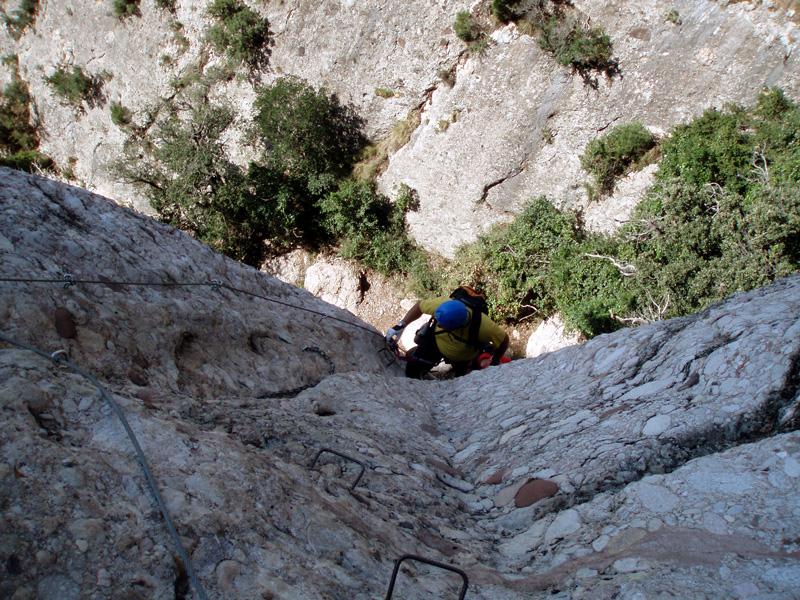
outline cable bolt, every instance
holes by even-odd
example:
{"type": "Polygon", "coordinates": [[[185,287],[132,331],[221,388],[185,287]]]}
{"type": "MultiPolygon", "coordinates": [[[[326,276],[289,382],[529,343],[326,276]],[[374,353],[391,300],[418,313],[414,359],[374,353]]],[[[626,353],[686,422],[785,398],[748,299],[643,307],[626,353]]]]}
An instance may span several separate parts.
{"type": "Polygon", "coordinates": [[[75,285],[75,280],[73,275],[69,273],[64,273],[62,277],[64,281],[63,289],[67,289],[72,286],[75,285]]]}
{"type": "Polygon", "coordinates": [[[50,356],[51,360],[57,364],[68,358],[68,354],[66,350],[60,349],[53,352],[50,356]]]}

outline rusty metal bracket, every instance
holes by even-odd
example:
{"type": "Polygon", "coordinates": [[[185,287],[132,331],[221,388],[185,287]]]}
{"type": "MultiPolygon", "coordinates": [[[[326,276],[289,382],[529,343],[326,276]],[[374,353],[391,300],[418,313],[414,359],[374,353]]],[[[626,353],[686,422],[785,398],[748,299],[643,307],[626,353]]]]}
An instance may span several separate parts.
{"type": "Polygon", "coordinates": [[[383,347],[379,349],[376,354],[386,353],[388,360],[389,361],[384,363],[384,367],[388,367],[397,362],[397,359],[394,353],[388,347],[384,345],[383,347]]]}
{"type": "Polygon", "coordinates": [[[311,463],[309,468],[313,468],[321,455],[326,452],[334,455],[359,465],[360,471],[350,488],[352,492],[360,482],[365,471],[365,466],[363,462],[335,450],[328,448],[321,448],[317,453],[311,463]]]}
{"type": "Polygon", "coordinates": [[[459,575],[464,580],[457,600],[462,600],[465,598],[469,583],[468,578],[465,572],[459,568],[426,558],[414,555],[406,554],[396,560],[390,582],[389,588],[385,600],[390,600],[392,597],[398,573],[402,562],[407,560],[411,560],[423,563],[445,570],[453,572],[459,575]]]}

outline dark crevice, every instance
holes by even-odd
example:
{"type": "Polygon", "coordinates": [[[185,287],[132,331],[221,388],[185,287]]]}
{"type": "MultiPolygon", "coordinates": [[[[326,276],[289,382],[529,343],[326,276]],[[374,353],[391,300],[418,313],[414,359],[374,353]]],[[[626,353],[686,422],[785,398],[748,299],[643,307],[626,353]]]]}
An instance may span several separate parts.
{"type": "Polygon", "coordinates": [[[356,303],[359,305],[364,301],[366,292],[370,289],[371,285],[368,280],[367,273],[366,269],[359,272],[357,290],[359,294],[359,298],[356,303]]]}
{"type": "Polygon", "coordinates": [[[790,365],[789,372],[779,393],[777,399],[776,422],[778,431],[782,433],[800,429],[800,349],[790,357],[790,365]]]}
{"type": "Polygon", "coordinates": [[[190,597],[190,583],[186,569],[179,557],[175,556],[173,558],[175,567],[174,594],[175,600],[188,600],[190,597]]]}
{"type": "Polygon", "coordinates": [[[49,437],[53,437],[57,441],[61,441],[63,436],[59,430],[57,422],[47,413],[36,411],[29,406],[27,406],[29,412],[39,427],[46,432],[49,437]]]}
{"type": "MultiPolygon", "coordinates": [[[[520,165],[512,170],[510,173],[496,180],[484,185],[480,199],[478,200],[478,204],[488,204],[488,193],[494,188],[519,175],[524,170],[524,165],[520,165]]],[[[492,209],[491,205],[489,205],[492,209]]]]}
{"type": "Polygon", "coordinates": [[[174,355],[176,362],[182,357],[186,355],[192,344],[198,337],[193,333],[184,331],[180,335],[174,351],[174,355]]]}

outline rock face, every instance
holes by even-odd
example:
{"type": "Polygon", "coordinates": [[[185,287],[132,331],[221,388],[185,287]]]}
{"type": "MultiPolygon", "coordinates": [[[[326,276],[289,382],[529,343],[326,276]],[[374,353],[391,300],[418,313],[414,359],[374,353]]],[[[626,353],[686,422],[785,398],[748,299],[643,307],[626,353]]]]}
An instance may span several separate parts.
{"type": "Polygon", "coordinates": [[[527,341],[525,356],[528,358],[533,358],[540,355],[580,343],[583,338],[577,333],[566,333],[565,329],[565,325],[560,315],[556,314],[542,322],[536,329],[527,341]]]}
{"type": "MultiPolygon", "coordinates": [[[[0,248],[3,278],[54,279],[55,283],[0,282],[2,335],[47,351],[67,349],[72,363],[94,375],[127,415],[207,598],[371,599],[385,595],[394,560],[407,552],[456,566],[469,576],[468,597],[495,600],[517,598],[794,597],[800,575],[800,511],[796,500],[800,471],[800,275],[730,299],[696,315],[597,337],[585,344],[443,382],[408,381],[385,359],[377,333],[309,294],[214,254],[187,236],[88,193],[36,177],[0,169],[0,248]],[[141,286],[122,282],[210,282],[218,278],[221,287],[141,286]],[[81,282],[64,288],[65,270],[81,282]]],[[[2,597],[14,598],[191,597],[186,573],[152,500],[126,433],[90,379],[43,356],[3,343],[0,352],[0,480],[2,597]]],[[[459,579],[412,562],[399,575],[394,597],[417,599],[456,596],[459,579]]]]}
{"type": "Polygon", "coordinates": [[[586,208],[587,198],[582,184],[589,178],[580,168],[579,158],[586,144],[611,126],[637,120],[653,130],[665,132],[710,107],[730,102],[752,103],[761,86],[781,85],[794,98],[800,93],[799,69],[794,54],[800,39],[795,26],[782,11],[761,4],[690,0],[672,3],[669,7],[655,0],[634,3],[586,0],[573,3],[594,26],[600,26],[611,36],[623,76],[612,80],[599,79],[596,91],[586,86],[580,77],[558,66],[531,37],[520,34],[513,24],[495,32],[487,54],[469,58],[457,69],[454,87],[438,87],[425,107],[422,124],[415,132],[409,144],[396,153],[381,181],[387,191],[402,182],[419,191],[422,208],[408,218],[413,234],[425,247],[451,257],[457,245],[471,241],[479,231],[518,212],[531,198],[544,194],[559,207],[586,208]],[[667,9],[677,10],[682,24],[676,25],[666,18],[667,9]]]}
{"type": "MultiPolygon", "coordinates": [[[[426,247],[446,256],[494,223],[512,218],[531,197],[544,194],[559,206],[587,209],[587,224],[602,231],[615,228],[639,198],[649,178],[633,176],[605,206],[588,206],[579,157],[587,143],[614,125],[636,120],[661,134],[707,109],[728,102],[752,103],[761,86],[781,86],[791,98],[800,96],[797,17],[780,2],[677,0],[668,7],[656,0],[580,0],[573,3],[591,26],[600,26],[611,36],[623,76],[599,81],[595,90],[543,52],[535,40],[510,25],[495,30],[486,53],[472,57],[452,30],[456,13],[464,9],[486,14],[489,2],[307,0],[292,2],[251,3],[271,23],[270,67],[253,79],[256,85],[291,73],[330,90],[355,107],[366,120],[369,136],[378,140],[413,111],[421,109],[421,121],[407,145],[394,154],[379,184],[389,195],[403,182],[419,191],[421,210],[408,216],[413,235],[426,247]],[[452,88],[442,81],[445,71],[456,75],[452,88]],[[667,19],[666,11],[677,10],[680,24],[667,19]]],[[[177,1],[174,14],[159,8],[153,0],[142,0],[139,17],[115,19],[109,2],[84,3],[78,8],[63,2],[41,3],[35,24],[17,42],[0,30],[0,51],[19,56],[20,75],[29,85],[43,129],[42,148],[63,167],[70,166],[84,186],[147,211],[146,199],[116,179],[108,165],[120,155],[125,135],[111,120],[109,104],[118,101],[132,110],[136,124],[146,125],[150,111],[175,96],[173,82],[197,72],[199,64],[207,71],[225,63],[204,44],[207,2],[177,1]],[[91,75],[104,75],[103,100],[80,111],[60,103],[44,80],[59,65],[80,66],[91,75]]],[[[253,83],[235,78],[212,88],[210,98],[230,102],[246,124],[254,95],[253,83]]],[[[234,156],[244,161],[253,153],[234,131],[226,140],[234,156]]],[[[0,65],[2,80],[10,79],[9,67],[0,65]]]]}

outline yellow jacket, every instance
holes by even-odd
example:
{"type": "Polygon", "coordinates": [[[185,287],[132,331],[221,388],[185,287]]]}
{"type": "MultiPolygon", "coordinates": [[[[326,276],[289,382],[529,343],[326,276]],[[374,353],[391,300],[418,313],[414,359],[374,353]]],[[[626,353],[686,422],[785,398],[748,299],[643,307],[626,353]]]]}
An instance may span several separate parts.
{"type": "MultiPolygon", "coordinates": [[[[446,331],[437,325],[435,338],[438,349],[448,362],[469,362],[479,354],[479,349],[469,346],[469,321],[466,326],[450,331],[446,331]]],[[[482,313],[478,337],[478,341],[483,345],[491,343],[496,350],[505,339],[506,333],[486,315],[482,313]]],[[[452,299],[448,297],[440,297],[422,300],[418,303],[423,313],[433,315],[439,305],[452,299]]],[[[472,309],[467,307],[471,321],[472,315],[472,309]]]]}

